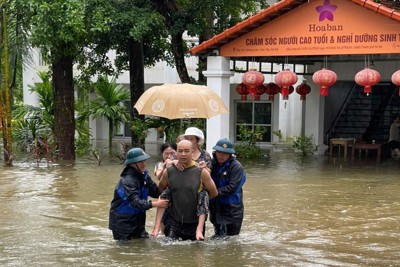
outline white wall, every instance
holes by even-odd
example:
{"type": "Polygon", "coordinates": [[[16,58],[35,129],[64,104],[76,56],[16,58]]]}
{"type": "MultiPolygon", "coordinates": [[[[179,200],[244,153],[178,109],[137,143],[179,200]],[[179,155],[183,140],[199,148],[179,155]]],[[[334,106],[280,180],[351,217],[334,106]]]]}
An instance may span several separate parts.
{"type": "MultiPolygon", "coordinates": [[[[37,49],[32,49],[32,56],[33,60],[31,65],[24,65],[23,74],[23,100],[25,104],[36,106],[38,105],[38,99],[36,93],[29,92],[29,86],[32,86],[36,83],[42,83],[37,73],[40,71],[48,71],[48,66],[44,65],[40,60],[40,56],[37,49]]],[[[157,62],[154,67],[145,69],[144,73],[145,87],[148,88],[154,85],[166,83],[181,83],[175,67],[170,66],[165,62],[157,62]]],[[[91,129],[92,138],[96,140],[108,140],[108,122],[104,119],[98,119],[96,120],[90,120],[89,125],[91,129]]],[[[190,76],[191,76],[198,80],[198,74],[196,70],[198,59],[197,57],[189,57],[185,59],[190,76]]],[[[129,72],[125,71],[117,78],[117,83],[129,84],[129,72]]],[[[111,60],[114,60],[116,55],[115,51],[111,51],[107,54],[111,60]]],[[[153,135],[149,135],[149,142],[157,142],[156,137],[153,135]]],[[[75,68],[74,73],[77,74],[78,72],[75,68]]],[[[93,78],[93,82],[97,79],[93,78]]]]}
{"type": "MultiPolygon", "coordinates": [[[[317,145],[322,146],[323,142],[324,118],[324,112],[325,98],[319,95],[319,87],[313,83],[311,77],[307,77],[307,82],[312,88],[311,93],[307,95],[306,101],[300,101],[298,93],[294,92],[289,96],[289,100],[283,100],[280,94],[275,95],[275,99],[273,105],[273,130],[281,130],[283,136],[282,141],[286,140],[290,137],[299,136],[303,132],[307,135],[313,135],[317,145]]],[[[180,83],[176,69],[168,65],[164,62],[158,62],[154,67],[145,69],[145,83],[147,88],[157,84],[168,83],[180,83]]],[[[30,66],[24,66],[23,86],[24,94],[24,103],[32,105],[37,105],[37,97],[28,91],[28,86],[41,81],[37,75],[37,71],[46,71],[46,66],[41,65],[39,61],[39,56],[36,50],[33,50],[34,60],[34,65],[30,66]]],[[[356,73],[364,68],[364,62],[354,63],[345,62],[337,63],[328,63],[328,68],[336,72],[339,81],[354,81],[354,77],[356,73]]],[[[229,90],[229,92],[220,92],[226,103],[233,109],[235,100],[240,100],[240,96],[233,90],[235,85],[241,83],[243,73],[235,73],[229,80],[230,86],[221,85],[216,86],[222,90],[229,90]]],[[[385,62],[374,62],[375,68],[381,75],[381,81],[390,81],[392,74],[400,68],[400,62],[396,61],[389,61],[385,62]]],[[[106,140],[108,137],[108,123],[104,120],[91,121],[92,134],[94,138],[100,140],[106,140]]],[[[231,140],[234,135],[234,111],[230,110],[229,118],[224,121],[229,123],[226,133],[220,132],[217,136],[228,135],[231,140]]],[[[190,76],[199,79],[196,71],[198,58],[197,57],[187,57],[186,61],[190,76]]],[[[116,80],[120,83],[129,84],[129,77],[126,71],[116,80]]],[[[312,73],[322,68],[320,64],[309,66],[309,72],[312,73]]],[[[273,82],[274,75],[264,75],[265,79],[264,83],[273,82]]],[[[157,135],[150,135],[148,141],[151,142],[157,142],[157,135]]],[[[303,77],[299,74],[298,81],[294,86],[295,87],[303,81],[303,77]]],[[[237,68],[245,68],[245,63],[236,65],[237,68]]],[[[268,96],[264,93],[260,100],[267,100],[268,96]]],[[[263,68],[270,68],[269,64],[263,64],[263,68]]],[[[110,57],[115,57],[115,52],[110,52],[110,57]]],[[[273,136],[273,141],[277,141],[277,138],[273,136]]],[[[213,83],[219,84],[216,80],[213,83]]],[[[215,137],[210,139],[214,141],[215,137]]],[[[219,72],[216,68],[214,71],[219,72]]],[[[232,62],[230,64],[232,68],[232,62]]]]}
{"type": "MultiPolygon", "coordinates": [[[[329,64],[329,69],[337,73],[338,80],[350,81],[354,81],[354,78],[357,73],[365,68],[365,63],[363,62],[348,63],[344,62],[339,62],[337,63],[333,63],[329,64]]],[[[379,72],[381,76],[381,81],[391,81],[391,77],[394,72],[400,69],[400,61],[379,61],[374,63],[373,69],[379,72]]]]}

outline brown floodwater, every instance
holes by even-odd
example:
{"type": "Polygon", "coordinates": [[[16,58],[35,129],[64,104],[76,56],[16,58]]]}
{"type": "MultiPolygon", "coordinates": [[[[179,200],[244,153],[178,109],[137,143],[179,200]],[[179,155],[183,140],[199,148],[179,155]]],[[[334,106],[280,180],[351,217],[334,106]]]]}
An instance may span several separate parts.
{"type": "MultiPolygon", "coordinates": [[[[13,168],[0,167],[0,266],[208,266],[347,266],[400,266],[400,161],[386,160],[377,164],[374,159],[357,159],[353,162],[340,159],[314,156],[304,159],[290,153],[275,153],[258,161],[243,163],[247,173],[247,181],[244,186],[245,218],[240,236],[221,241],[207,239],[212,235],[211,223],[207,223],[206,242],[167,242],[162,235],[156,239],[136,240],[124,243],[114,241],[108,228],[108,211],[114,188],[123,166],[115,162],[104,161],[100,167],[93,160],[81,160],[72,165],[37,166],[33,164],[16,162],[13,168]]],[[[147,230],[151,230],[154,220],[155,210],[148,211],[147,230]]],[[[153,169],[155,159],[148,162],[148,168],[153,169]]]]}

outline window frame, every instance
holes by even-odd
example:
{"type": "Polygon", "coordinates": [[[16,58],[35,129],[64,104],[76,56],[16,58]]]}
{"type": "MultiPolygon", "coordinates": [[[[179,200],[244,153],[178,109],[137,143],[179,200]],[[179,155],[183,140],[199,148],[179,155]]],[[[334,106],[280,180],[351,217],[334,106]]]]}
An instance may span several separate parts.
{"type": "Polygon", "coordinates": [[[242,101],[240,100],[235,100],[234,103],[235,110],[234,129],[234,138],[235,142],[241,143],[242,142],[238,137],[238,130],[240,125],[244,125],[251,126],[251,128],[254,132],[255,127],[259,126],[262,127],[266,127],[270,130],[263,136],[267,136],[266,140],[270,140],[269,141],[265,141],[265,139],[256,143],[267,144],[268,144],[272,142],[272,134],[273,124],[272,126],[273,118],[273,103],[272,101],[262,100],[257,101],[249,100],[242,101]],[[269,105],[270,117],[270,118],[266,120],[270,122],[271,123],[255,123],[256,116],[255,115],[256,105],[258,104],[264,104],[269,105]],[[239,115],[238,112],[238,105],[242,105],[240,104],[251,104],[251,123],[246,123],[238,122],[239,115]]]}

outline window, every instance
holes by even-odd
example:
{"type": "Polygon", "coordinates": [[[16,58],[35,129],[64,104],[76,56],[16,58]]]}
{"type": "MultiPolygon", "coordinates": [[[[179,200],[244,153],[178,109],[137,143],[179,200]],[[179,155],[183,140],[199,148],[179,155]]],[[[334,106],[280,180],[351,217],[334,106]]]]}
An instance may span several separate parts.
{"type": "Polygon", "coordinates": [[[44,57],[40,50],[38,50],[38,66],[43,67],[47,66],[48,65],[44,58],[44,57]]]}
{"type": "Polygon", "coordinates": [[[253,131],[258,127],[260,127],[260,130],[265,132],[261,141],[259,142],[271,142],[271,131],[272,127],[271,123],[272,119],[272,103],[270,102],[257,101],[253,102],[245,102],[237,101],[235,104],[236,112],[235,135],[236,141],[241,141],[240,137],[238,136],[239,132],[238,131],[240,125],[245,125],[253,131]]]}
{"type": "MultiPolygon", "coordinates": [[[[131,121],[128,122],[124,123],[123,123],[121,127],[118,129],[114,129],[114,136],[123,137],[130,137],[132,136],[132,132],[130,126],[131,128],[131,121]]],[[[124,104],[127,107],[131,107],[130,104],[132,102],[128,101],[125,101],[124,104]]]]}

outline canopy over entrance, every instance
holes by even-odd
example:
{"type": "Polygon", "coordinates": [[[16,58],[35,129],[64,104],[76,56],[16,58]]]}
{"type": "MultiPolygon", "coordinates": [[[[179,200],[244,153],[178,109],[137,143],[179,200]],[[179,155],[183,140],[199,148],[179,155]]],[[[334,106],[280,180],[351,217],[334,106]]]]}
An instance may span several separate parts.
{"type": "Polygon", "coordinates": [[[373,61],[385,61],[400,60],[400,12],[369,0],[283,0],[277,3],[214,37],[191,49],[190,53],[194,55],[218,55],[247,61],[274,62],[282,63],[287,60],[291,63],[312,64],[316,62],[323,62],[328,58],[328,62],[359,61],[365,61],[365,55],[373,55],[373,61]]]}

